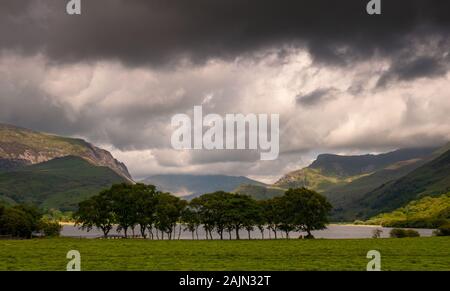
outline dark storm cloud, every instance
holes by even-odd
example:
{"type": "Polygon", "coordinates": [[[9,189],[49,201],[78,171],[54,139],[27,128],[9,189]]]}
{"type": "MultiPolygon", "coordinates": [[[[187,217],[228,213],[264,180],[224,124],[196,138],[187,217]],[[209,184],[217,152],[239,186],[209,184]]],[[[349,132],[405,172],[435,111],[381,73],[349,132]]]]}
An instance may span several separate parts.
{"type": "Polygon", "coordinates": [[[446,73],[449,66],[449,62],[448,58],[444,58],[432,57],[427,56],[425,57],[418,57],[411,60],[400,60],[393,63],[390,69],[381,76],[377,83],[377,87],[384,87],[388,84],[394,81],[398,80],[405,81],[412,80],[417,78],[426,77],[433,77],[442,75],[446,73]]]}
{"type": "MultiPolygon", "coordinates": [[[[376,55],[394,57],[403,49],[411,48],[411,40],[432,37],[447,39],[449,32],[450,12],[450,2],[437,0],[408,0],[382,1],[382,15],[368,16],[364,8],[369,0],[347,0],[343,1],[307,0],[282,1],[268,0],[108,0],[82,1],[82,16],[69,16],[65,14],[65,0],[32,1],[7,1],[0,3],[0,48],[14,50],[30,54],[42,51],[56,62],[72,62],[105,59],[117,59],[129,65],[147,64],[156,65],[170,64],[184,57],[195,63],[200,63],[212,58],[230,59],[244,55],[250,56],[254,51],[266,48],[280,49],[284,46],[300,46],[308,48],[316,61],[337,64],[344,64],[376,55]]],[[[449,50],[447,45],[436,50],[449,50]]]]}
{"type": "Polygon", "coordinates": [[[316,105],[330,99],[334,98],[334,96],[337,91],[336,89],[332,88],[320,88],[306,94],[298,94],[296,97],[296,102],[301,105],[307,106],[311,106],[316,105]]]}

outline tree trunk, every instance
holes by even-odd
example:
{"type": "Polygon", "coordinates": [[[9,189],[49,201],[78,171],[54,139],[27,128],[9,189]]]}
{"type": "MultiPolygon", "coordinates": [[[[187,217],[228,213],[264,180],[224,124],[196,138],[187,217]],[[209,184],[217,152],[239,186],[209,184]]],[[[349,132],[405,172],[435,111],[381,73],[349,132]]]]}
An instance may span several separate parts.
{"type": "Polygon", "coordinates": [[[239,229],[237,226],[235,230],[236,234],[236,240],[239,240],[240,239],[239,234],[239,229]]]}
{"type": "Polygon", "coordinates": [[[196,233],[197,240],[199,240],[198,230],[198,226],[195,231],[196,233]]]}
{"type": "Polygon", "coordinates": [[[180,240],[182,230],[182,226],[181,223],[179,227],[178,240],[180,240]]]}
{"type": "Polygon", "coordinates": [[[153,230],[152,232],[152,227],[148,227],[149,235],[152,241],[154,239],[153,230]]]}
{"type": "Polygon", "coordinates": [[[123,230],[124,228],[124,235],[126,239],[127,237],[127,233],[128,227],[124,227],[123,230]]]}
{"type": "Polygon", "coordinates": [[[220,240],[223,240],[223,230],[222,230],[219,232],[220,236],[220,240]]]}
{"type": "Polygon", "coordinates": [[[209,230],[210,239],[213,240],[212,232],[213,231],[209,230]]]}
{"type": "Polygon", "coordinates": [[[143,238],[146,239],[146,232],[145,234],[146,229],[145,225],[143,226],[144,225],[140,225],[140,231],[143,238]]]}
{"type": "Polygon", "coordinates": [[[248,234],[248,239],[251,240],[251,234],[250,230],[247,230],[248,234]]]}
{"type": "Polygon", "coordinates": [[[274,233],[274,237],[276,241],[277,238],[277,233],[276,229],[277,228],[273,229],[274,233]]]}
{"type": "Polygon", "coordinates": [[[264,241],[264,229],[262,229],[261,232],[261,236],[264,241]]]}

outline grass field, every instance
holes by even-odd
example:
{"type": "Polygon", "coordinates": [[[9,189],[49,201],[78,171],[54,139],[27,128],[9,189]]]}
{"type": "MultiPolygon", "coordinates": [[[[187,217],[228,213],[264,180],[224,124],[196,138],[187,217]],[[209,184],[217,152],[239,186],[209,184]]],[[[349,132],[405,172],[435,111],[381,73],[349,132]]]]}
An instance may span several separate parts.
{"type": "Polygon", "coordinates": [[[60,238],[56,239],[12,240],[0,241],[0,270],[65,270],[67,262],[66,253],[73,249],[81,252],[81,270],[88,270],[365,270],[369,260],[366,256],[367,252],[373,249],[381,252],[381,270],[450,270],[450,237],[430,237],[428,238],[379,239],[326,240],[299,240],[205,241],[98,240],[60,238]]]}

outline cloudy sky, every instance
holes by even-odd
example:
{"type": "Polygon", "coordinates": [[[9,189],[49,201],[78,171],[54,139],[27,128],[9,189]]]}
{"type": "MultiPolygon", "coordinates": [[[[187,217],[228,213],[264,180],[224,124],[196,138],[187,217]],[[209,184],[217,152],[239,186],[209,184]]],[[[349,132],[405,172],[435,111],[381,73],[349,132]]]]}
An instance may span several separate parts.
{"type": "Polygon", "coordinates": [[[365,10],[366,0],[327,1],[212,0],[82,0],[82,16],[68,16],[65,11],[66,0],[1,0],[0,5],[0,121],[37,130],[68,136],[82,137],[109,150],[127,165],[135,178],[161,173],[216,173],[248,176],[269,182],[286,172],[307,165],[318,153],[327,152],[347,154],[385,151],[401,147],[442,144],[450,139],[450,2],[437,0],[414,0],[382,1],[382,15],[368,16],[365,10]],[[280,157],[274,161],[260,161],[259,156],[245,151],[178,151],[171,148],[171,117],[177,113],[191,113],[194,105],[201,105],[210,113],[280,113],[280,157]]]}

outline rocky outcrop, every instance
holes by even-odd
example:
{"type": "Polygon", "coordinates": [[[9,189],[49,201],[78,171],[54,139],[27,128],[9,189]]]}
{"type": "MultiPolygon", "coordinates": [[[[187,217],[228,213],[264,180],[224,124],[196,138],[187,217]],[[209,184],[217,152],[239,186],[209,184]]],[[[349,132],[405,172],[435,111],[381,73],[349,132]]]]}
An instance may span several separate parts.
{"type": "Polygon", "coordinates": [[[10,125],[0,124],[0,170],[8,170],[16,168],[20,166],[40,163],[48,161],[56,158],[68,156],[78,156],[97,166],[104,166],[109,168],[128,180],[133,181],[125,164],[115,159],[110,152],[95,146],[81,139],[63,137],[34,131],[10,125]]]}

